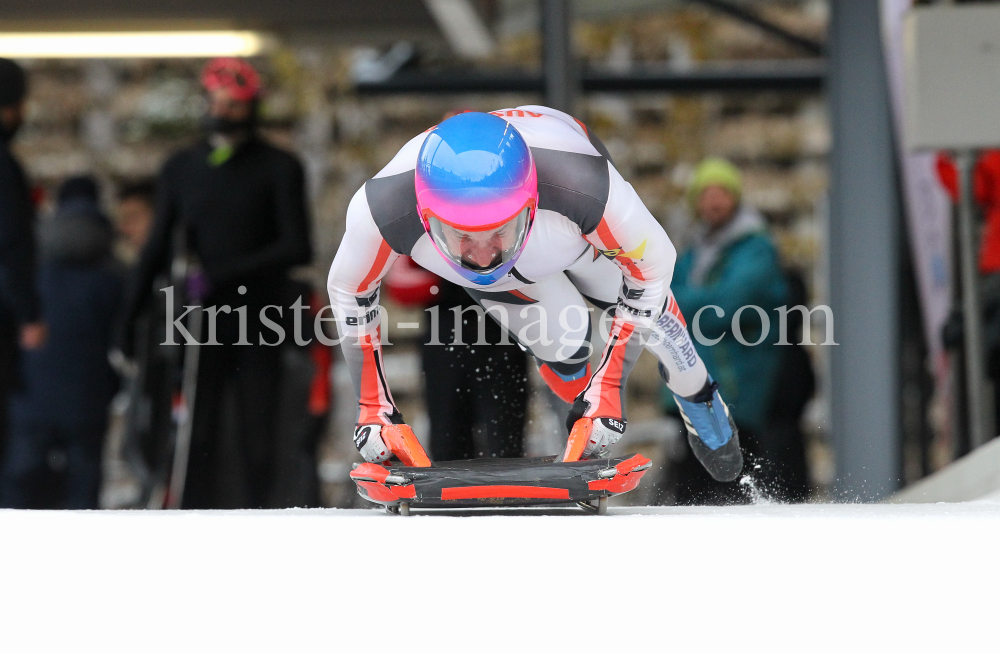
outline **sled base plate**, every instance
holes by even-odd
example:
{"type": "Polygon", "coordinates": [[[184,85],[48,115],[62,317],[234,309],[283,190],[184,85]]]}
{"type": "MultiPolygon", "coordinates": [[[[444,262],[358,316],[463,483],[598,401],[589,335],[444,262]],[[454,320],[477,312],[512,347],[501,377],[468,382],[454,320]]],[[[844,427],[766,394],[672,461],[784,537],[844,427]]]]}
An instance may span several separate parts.
{"type": "Polygon", "coordinates": [[[603,513],[606,509],[606,498],[633,490],[651,465],[650,460],[638,454],[617,457],[564,463],[551,456],[523,459],[484,459],[438,462],[427,468],[362,463],[350,473],[361,497],[404,515],[413,507],[462,508],[509,506],[517,507],[584,504],[592,505],[594,512],[603,513]]]}

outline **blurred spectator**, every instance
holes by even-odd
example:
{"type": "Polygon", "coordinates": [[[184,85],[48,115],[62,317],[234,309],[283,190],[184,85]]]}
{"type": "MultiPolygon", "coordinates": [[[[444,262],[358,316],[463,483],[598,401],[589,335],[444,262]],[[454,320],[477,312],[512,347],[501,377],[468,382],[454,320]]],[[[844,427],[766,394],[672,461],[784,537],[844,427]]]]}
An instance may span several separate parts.
{"type": "Polygon", "coordinates": [[[0,59],[0,467],[3,460],[7,437],[8,425],[7,412],[9,395],[16,388],[18,379],[18,344],[27,349],[36,349],[45,339],[45,328],[40,319],[39,303],[34,285],[34,240],[33,231],[34,211],[31,192],[23,170],[10,149],[11,141],[23,122],[27,80],[24,70],[16,63],[7,59],[0,59]]]}
{"type": "MultiPolygon", "coordinates": [[[[975,200],[982,210],[984,222],[979,255],[979,269],[982,274],[1000,273],[1000,150],[983,150],[976,163],[973,175],[973,193],[975,200]]],[[[959,201],[959,186],[958,173],[953,161],[946,153],[939,153],[936,163],[939,178],[954,203],[959,201]]]]}
{"type": "MultiPolygon", "coordinates": [[[[321,507],[318,469],[318,447],[327,429],[333,395],[332,379],[333,347],[323,343],[315,336],[316,317],[329,302],[316,293],[309,283],[290,278],[286,306],[304,305],[302,320],[296,325],[296,321],[286,314],[285,327],[289,334],[283,345],[283,388],[278,421],[280,438],[276,439],[276,470],[269,504],[269,508],[321,507]],[[297,339],[290,336],[299,327],[297,339]]],[[[337,338],[334,329],[328,337],[337,338]]]]}
{"type": "MultiPolygon", "coordinates": [[[[755,465],[768,466],[759,457],[781,355],[774,343],[778,335],[772,309],[785,304],[786,284],[777,253],[760,214],[742,201],[742,180],[739,171],[725,159],[709,158],[698,165],[688,192],[688,199],[699,222],[698,231],[692,246],[680,255],[675,266],[672,287],[677,302],[692,327],[699,309],[711,305],[720,306],[724,313],[720,318],[712,308],[702,312],[698,320],[702,332],[707,339],[722,338],[715,345],[707,346],[695,340],[695,346],[728,403],[739,429],[748,473],[755,474],[755,465]],[[740,344],[730,324],[738,308],[755,304],[772,315],[770,333],[763,333],[762,319],[754,309],[743,310],[739,323],[744,341],[754,343],[763,338],[758,346],[740,344]]],[[[714,481],[690,454],[676,466],[677,500],[681,504],[737,501],[740,494],[733,484],[722,484],[714,481]]],[[[676,413],[671,396],[667,394],[668,410],[676,413]]]]}
{"type": "MultiPolygon", "coordinates": [[[[281,396],[281,348],[272,346],[279,337],[258,319],[263,308],[270,305],[281,307],[286,297],[287,273],[292,266],[309,263],[311,252],[303,169],[296,157],[263,141],[256,133],[260,87],[257,72],[244,60],[219,58],[208,63],[201,78],[208,97],[205,138],[173,155],[165,164],[159,178],[155,220],[149,241],[142,253],[125,315],[121,347],[131,349],[136,318],[151,301],[164,302],[164,294],[152,284],[159,273],[170,269],[171,257],[196,258],[204,272],[188,276],[187,289],[198,293],[187,302],[232,309],[217,314],[217,344],[201,348],[184,508],[239,508],[222,502],[240,493],[219,483],[219,435],[226,396],[233,395],[238,410],[232,412],[246,481],[248,507],[265,507],[274,476],[273,454],[277,407],[281,396]],[[238,308],[246,305],[248,345],[235,345],[240,339],[238,308]]],[[[279,320],[277,311],[271,308],[271,320],[279,320]]]]}
{"type": "Polygon", "coordinates": [[[123,184],[118,193],[118,229],[122,238],[119,242],[119,255],[128,265],[137,262],[140,252],[147,242],[154,217],[155,182],[151,180],[141,180],[123,184]]]}
{"type": "MultiPolygon", "coordinates": [[[[995,425],[1000,425],[1000,150],[984,150],[977,160],[973,174],[973,196],[982,211],[983,222],[979,255],[980,297],[983,325],[983,347],[986,359],[986,371],[993,383],[994,400],[993,405],[995,425]]],[[[964,347],[963,315],[959,296],[956,305],[944,326],[942,336],[946,348],[955,349],[964,347]]],[[[955,204],[959,201],[959,186],[958,173],[954,163],[947,154],[941,153],[937,159],[937,170],[940,180],[955,204]]]]}
{"type": "Polygon", "coordinates": [[[422,306],[438,312],[438,321],[431,321],[421,341],[420,350],[425,383],[425,404],[430,424],[430,455],[432,460],[443,461],[479,458],[520,458],[524,452],[524,431],[528,400],[527,354],[514,344],[501,344],[502,330],[495,320],[480,316],[479,307],[464,289],[420,268],[408,257],[401,257],[385,279],[388,295],[401,304],[422,306]],[[472,309],[462,314],[462,344],[455,344],[456,310],[472,309]],[[487,346],[475,346],[482,325],[487,346]]]}
{"type": "MultiPolygon", "coordinates": [[[[132,506],[146,506],[157,482],[152,473],[166,470],[171,458],[172,393],[180,349],[161,344],[166,340],[164,304],[157,302],[147,306],[135,317],[132,350],[135,365],[120,368],[127,382],[113,405],[112,428],[109,434],[110,456],[124,462],[131,477],[139,482],[139,492],[132,506]]],[[[130,267],[137,266],[140,253],[148,240],[155,213],[155,179],[140,179],[123,183],[118,190],[116,256],[130,267]]],[[[170,286],[169,275],[161,273],[154,282],[154,289],[170,286]]],[[[113,474],[107,481],[114,485],[116,480],[113,474]]]]}
{"type": "Polygon", "coordinates": [[[15,508],[51,508],[96,509],[101,473],[100,456],[107,423],[108,405],[117,387],[117,379],[108,362],[114,324],[123,294],[122,269],[112,255],[113,229],[109,220],[99,211],[97,186],[91,177],[70,178],[60,187],[57,214],[39,227],[41,263],[37,285],[47,318],[49,337],[45,345],[24,355],[22,363],[23,387],[11,400],[11,438],[2,477],[2,505],[15,508]],[[66,492],[58,506],[38,507],[39,481],[46,471],[48,455],[55,446],[61,448],[66,458],[66,492]]]}
{"type": "MultiPolygon", "coordinates": [[[[782,390],[773,394],[766,428],[759,437],[760,456],[764,463],[760,471],[754,473],[765,489],[774,499],[790,502],[803,502],[808,500],[811,490],[804,435],[801,428],[801,423],[806,407],[816,391],[815,375],[809,354],[801,344],[804,320],[801,312],[793,311],[788,314],[787,339],[790,344],[777,348],[780,361],[774,388],[782,390]]],[[[793,271],[786,274],[788,289],[787,306],[807,306],[808,298],[806,286],[801,274],[793,271]]]]}
{"type": "Polygon", "coordinates": [[[524,432],[528,403],[527,354],[514,343],[503,344],[502,328],[493,318],[479,317],[479,307],[462,287],[442,280],[436,304],[440,318],[435,340],[425,341],[421,346],[423,370],[427,379],[427,407],[432,431],[431,454],[436,461],[478,458],[518,458],[524,455],[524,432]],[[457,321],[455,310],[475,309],[461,314],[463,345],[455,344],[457,321]],[[476,345],[481,324],[484,330],[486,346],[476,345]]]}

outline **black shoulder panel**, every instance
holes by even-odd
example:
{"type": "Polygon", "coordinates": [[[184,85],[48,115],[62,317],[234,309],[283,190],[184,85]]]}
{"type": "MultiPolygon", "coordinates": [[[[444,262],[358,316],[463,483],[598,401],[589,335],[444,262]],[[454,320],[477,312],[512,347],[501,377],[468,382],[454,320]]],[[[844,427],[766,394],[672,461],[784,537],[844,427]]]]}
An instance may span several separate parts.
{"type": "Polygon", "coordinates": [[[582,232],[587,235],[595,230],[603,216],[609,195],[610,181],[607,159],[603,156],[596,156],[537,148],[531,148],[537,169],[539,200],[538,208],[555,211],[567,217],[580,226],[582,232]]]}
{"type": "Polygon", "coordinates": [[[406,255],[410,254],[414,245],[425,232],[417,212],[414,179],[414,170],[386,177],[370,179],[366,184],[366,197],[375,223],[386,242],[395,252],[406,255]]]}
{"type": "Polygon", "coordinates": [[[585,127],[590,142],[595,148],[604,157],[613,165],[613,161],[606,147],[603,143],[590,129],[585,127]]]}

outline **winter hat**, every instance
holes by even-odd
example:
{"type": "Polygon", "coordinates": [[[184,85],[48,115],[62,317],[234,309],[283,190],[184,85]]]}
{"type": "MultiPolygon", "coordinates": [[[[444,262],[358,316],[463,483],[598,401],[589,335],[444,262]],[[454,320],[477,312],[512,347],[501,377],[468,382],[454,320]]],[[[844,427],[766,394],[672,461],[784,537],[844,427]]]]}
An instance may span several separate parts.
{"type": "Polygon", "coordinates": [[[90,176],[81,175],[69,178],[63,182],[58,191],[58,209],[52,219],[43,221],[38,226],[38,246],[43,261],[55,261],[68,264],[87,265],[103,261],[110,255],[114,236],[114,231],[111,222],[100,210],[98,204],[98,189],[96,181],[90,176]]]}
{"type": "Polygon", "coordinates": [[[742,178],[738,169],[728,161],[722,158],[713,157],[703,160],[697,167],[688,189],[688,201],[693,207],[702,193],[708,186],[720,186],[731,192],[739,203],[742,193],[742,178]]]}
{"type": "Polygon", "coordinates": [[[23,100],[26,94],[27,88],[27,81],[25,73],[21,66],[14,61],[4,58],[0,58],[0,106],[6,106],[13,105],[23,100]]]}

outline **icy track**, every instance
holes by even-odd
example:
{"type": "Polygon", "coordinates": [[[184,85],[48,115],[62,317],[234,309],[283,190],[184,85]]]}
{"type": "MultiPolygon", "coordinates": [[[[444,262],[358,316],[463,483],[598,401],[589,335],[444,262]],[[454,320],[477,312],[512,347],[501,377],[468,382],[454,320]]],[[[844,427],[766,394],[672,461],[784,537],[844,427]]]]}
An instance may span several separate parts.
{"type": "Polygon", "coordinates": [[[604,517],[567,512],[544,517],[527,514],[393,517],[375,511],[315,510],[220,512],[0,512],[0,652],[30,652],[438,652],[975,652],[1000,650],[1000,500],[958,504],[755,506],[724,508],[614,508],[604,517]]]}

